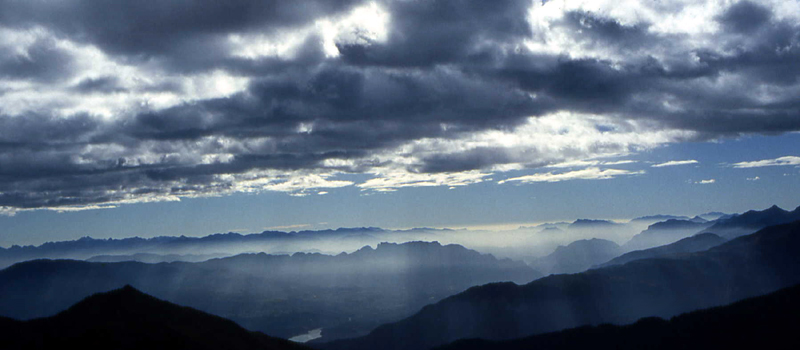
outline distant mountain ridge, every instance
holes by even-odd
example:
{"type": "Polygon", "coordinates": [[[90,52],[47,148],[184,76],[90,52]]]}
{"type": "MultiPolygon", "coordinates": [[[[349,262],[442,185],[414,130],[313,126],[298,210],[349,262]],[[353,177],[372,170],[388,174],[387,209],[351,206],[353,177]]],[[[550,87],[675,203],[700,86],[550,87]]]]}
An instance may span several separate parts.
{"type": "Polygon", "coordinates": [[[399,236],[423,232],[450,232],[444,229],[388,230],[374,227],[359,227],[322,230],[310,230],[283,232],[279,231],[264,231],[260,233],[242,234],[233,232],[212,234],[200,237],[174,236],[162,236],[150,238],[137,237],[118,239],[97,239],[86,237],[71,241],[48,242],[37,246],[21,246],[15,245],[8,248],[0,248],[0,269],[15,263],[27,260],[46,258],[55,259],[78,259],[82,260],[101,255],[131,255],[142,253],[165,255],[170,254],[220,255],[227,247],[234,252],[225,255],[233,255],[248,252],[259,252],[268,249],[280,249],[282,245],[290,243],[307,245],[311,242],[334,239],[338,241],[347,242],[349,246],[359,247],[368,244],[376,244],[382,240],[378,236],[395,235],[399,236]]]}
{"type": "Polygon", "coordinates": [[[734,238],[754,232],[764,227],[782,224],[800,220],[800,205],[792,211],[785,210],[775,205],[761,211],[751,210],[746,212],[717,222],[703,231],[717,234],[728,239],[734,238]]]}
{"type": "Polygon", "coordinates": [[[793,223],[769,227],[704,251],[680,256],[640,260],[572,275],[555,275],[542,278],[521,286],[510,283],[496,283],[475,287],[426,307],[412,317],[379,327],[364,337],[321,344],[322,349],[386,349],[390,350],[431,348],[464,338],[483,338],[493,340],[510,339],[586,325],[609,323],[626,324],[648,316],[669,317],[692,310],[722,305],[800,283],[800,220],[793,223]]]}
{"type": "Polygon", "coordinates": [[[687,216],[678,216],[674,215],[656,214],[658,215],[653,215],[638,217],[630,220],[633,222],[656,222],[663,221],[671,219],[682,220],[687,220],[691,219],[687,216]]]}
{"type": "Polygon", "coordinates": [[[3,349],[82,349],[86,350],[103,349],[204,349],[213,350],[222,349],[263,350],[301,350],[310,348],[282,339],[270,337],[258,332],[248,331],[231,321],[190,308],[176,305],[145,294],[130,286],[119,289],[92,295],[56,315],[27,321],[18,321],[10,319],[0,319],[0,327],[3,331],[3,349]]]}

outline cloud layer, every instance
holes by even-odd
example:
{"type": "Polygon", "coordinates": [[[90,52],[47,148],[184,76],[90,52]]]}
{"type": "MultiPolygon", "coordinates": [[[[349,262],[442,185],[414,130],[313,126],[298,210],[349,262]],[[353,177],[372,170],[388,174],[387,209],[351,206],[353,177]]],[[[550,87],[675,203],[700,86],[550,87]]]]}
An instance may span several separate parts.
{"type": "Polygon", "coordinates": [[[599,159],[630,154],[668,143],[760,133],[769,134],[800,130],[800,6],[794,1],[621,2],[615,1],[414,1],[198,2],[167,1],[146,5],[138,1],[31,1],[0,1],[0,207],[3,212],[41,208],[71,209],[242,192],[281,191],[301,195],[354,185],[366,191],[389,191],[408,186],[460,186],[485,181],[492,173],[582,162],[584,169],[505,180],[523,182],[622,175],[599,159]],[[369,174],[371,178],[359,184],[341,178],[348,173],[369,174]]]}

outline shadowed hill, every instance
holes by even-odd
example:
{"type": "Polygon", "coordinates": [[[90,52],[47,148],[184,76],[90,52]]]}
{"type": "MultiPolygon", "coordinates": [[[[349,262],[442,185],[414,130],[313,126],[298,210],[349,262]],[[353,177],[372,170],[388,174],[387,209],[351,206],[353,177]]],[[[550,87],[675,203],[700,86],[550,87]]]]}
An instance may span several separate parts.
{"type": "Polygon", "coordinates": [[[446,344],[461,338],[510,339],[586,325],[607,323],[626,324],[643,317],[670,317],[688,311],[730,303],[745,298],[760,295],[800,283],[800,221],[789,224],[770,227],[751,235],[742,237],[702,252],[663,258],[638,260],[622,265],[593,270],[578,274],[549,276],[522,286],[504,282],[476,287],[426,307],[412,317],[379,327],[365,337],[328,343],[320,346],[325,349],[424,349],[446,344]]]}
{"type": "Polygon", "coordinates": [[[725,242],[725,239],[711,233],[702,233],[678,241],[674,243],[649,249],[635,251],[624,254],[596,267],[605,267],[615,265],[619,265],[627,263],[631,261],[666,256],[672,254],[679,254],[692,253],[706,250],[725,242]]]}
{"type": "Polygon", "coordinates": [[[767,347],[771,349],[800,349],[800,338],[795,334],[800,327],[800,286],[794,286],[763,296],[751,298],[725,306],[696,311],[680,315],[668,320],[657,318],[642,319],[631,325],[621,326],[610,325],[588,326],[519,339],[504,341],[490,341],[478,339],[460,340],[436,350],[515,350],[530,349],[545,350],[568,349],[719,349],[755,349],[767,347]]]}
{"type": "Polygon", "coordinates": [[[28,321],[0,320],[4,335],[2,340],[4,349],[45,349],[68,348],[88,350],[97,349],[241,349],[301,350],[307,347],[282,339],[270,337],[261,333],[248,331],[231,321],[190,308],[176,305],[145,294],[129,286],[116,290],[92,295],[57,315],[28,321]]]}

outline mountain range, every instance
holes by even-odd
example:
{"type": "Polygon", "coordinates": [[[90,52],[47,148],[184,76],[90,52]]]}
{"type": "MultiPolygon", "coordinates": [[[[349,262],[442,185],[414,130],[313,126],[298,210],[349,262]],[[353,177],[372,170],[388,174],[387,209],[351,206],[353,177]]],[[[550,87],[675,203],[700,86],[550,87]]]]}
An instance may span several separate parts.
{"type": "Polygon", "coordinates": [[[21,319],[27,319],[51,315],[91,294],[120,287],[129,284],[153,296],[231,319],[249,329],[287,338],[315,329],[324,328],[324,339],[333,339],[362,335],[383,323],[395,321],[412,314],[424,306],[477,285],[500,281],[529,282],[542,276],[523,263],[482,254],[457,245],[442,245],[438,243],[411,242],[403,244],[384,243],[375,248],[365,247],[351,254],[330,255],[298,253],[291,255],[245,254],[197,263],[182,262],[149,264],[135,262],[99,263],[70,260],[36,260],[16,264],[0,272],[0,315],[21,319]]]}
{"type": "Polygon", "coordinates": [[[490,340],[512,339],[585,325],[594,325],[606,323],[627,324],[643,317],[671,317],[687,311],[722,305],[774,291],[800,282],[800,221],[787,224],[768,227],[753,234],[737,238],[702,252],[633,261],[626,264],[591,270],[578,274],[549,276],[524,285],[509,283],[495,283],[471,288],[464,292],[427,306],[411,317],[379,327],[365,337],[336,341],[319,345],[322,349],[425,349],[443,345],[464,338],[482,338],[490,340]]]}
{"type": "Polygon", "coordinates": [[[777,225],[794,221],[800,220],[800,205],[792,211],[785,210],[775,205],[762,211],[751,210],[741,214],[723,220],[719,220],[711,226],[705,229],[703,232],[711,232],[723,237],[729,239],[752,233],[760,229],[768,226],[777,225]]]}

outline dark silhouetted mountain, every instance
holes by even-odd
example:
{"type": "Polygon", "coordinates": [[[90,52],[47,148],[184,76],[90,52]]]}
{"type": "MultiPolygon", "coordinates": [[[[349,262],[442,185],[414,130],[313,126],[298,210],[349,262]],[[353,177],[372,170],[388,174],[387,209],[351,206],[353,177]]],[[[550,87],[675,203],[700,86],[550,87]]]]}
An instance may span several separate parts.
{"type": "Polygon", "coordinates": [[[604,267],[624,264],[636,260],[651,258],[662,257],[674,254],[681,254],[692,253],[706,250],[723,243],[727,240],[711,233],[702,233],[694,236],[685,238],[671,244],[643,250],[639,250],[626,253],[596,267],[604,267]]]}
{"type": "Polygon", "coordinates": [[[377,328],[365,337],[336,341],[320,345],[323,349],[426,349],[466,338],[482,338],[492,340],[511,339],[581,326],[607,323],[628,324],[644,317],[670,317],[692,310],[723,305],[750,297],[761,295],[800,283],[800,222],[769,227],[754,234],[738,238],[703,252],[652,259],[645,259],[571,275],[552,275],[521,286],[511,283],[496,283],[475,287],[426,307],[412,317],[377,328]]]}
{"type": "Polygon", "coordinates": [[[154,349],[274,349],[301,350],[310,348],[286,340],[267,336],[261,333],[248,331],[231,321],[190,308],[180,306],[154,298],[129,286],[119,289],[93,295],[54,316],[26,321],[2,320],[0,324],[3,328],[2,349],[154,349]]]}
{"type": "Polygon", "coordinates": [[[567,227],[570,229],[587,229],[585,228],[611,227],[622,225],[612,221],[604,220],[579,219],[572,223],[567,227]]]}
{"type": "Polygon", "coordinates": [[[600,239],[591,239],[587,240],[578,240],[566,246],[560,246],[552,253],[544,257],[533,260],[529,263],[533,268],[546,274],[573,273],[584,271],[592,266],[609,260],[620,255],[622,251],[621,247],[615,243],[611,241],[600,239]]]}
{"type": "Polygon", "coordinates": [[[647,229],[636,235],[623,245],[624,251],[630,251],[647,249],[673,243],[693,235],[712,225],[711,223],[703,222],[695,222],[687,220],[679,220],[672,219],[665,221],[652,224],[647,229]]]}
{"type": "Polygon", "coordinates": [[[438,243],[411,242],[403,244],[379,244],[376,249],[365,247],[351,254],[330,255],[298,253],[291,255],[246,254],[196,263],[175,262],[171,263],[145,264],[136,262],[96,263],[68,260],[37,260],[16,264],[0,272],[0,315],[23,319],[51,315],[91,294],[129,284],[156,297],[231,319],[249,329],[287,338],[323,327],[323,339],[332,339],[365,334],[380,324],[397,320],[412,314],[427,304],[437,301],[476,285],[499,281],[528,282],[542,275],[523,263],[481,254],[457,245],[442,246],[438,243]]]}
{"type": "Polygon", "coordinates": [[[689,217],[685,216],[681,216],[669,215],[657,214],[659,215],[654,215],[639,217],[632,219],[631,222],[652,223],[673,219],[678,220],[689,220],[689,217]]]}
{"type": "Polygon", "coordinates": [[[752,233],[767,226],[777,225],[800,220],[800,206],[791,212],[784,210],[774,204],[773,206],[762,211],[751,210],[724,220],[720,220],[712,226],[705,229],[704,232],[709,232],[717,234],[725,238],[729,239],[752,233]]]}
{"type": "Polygon", "coordinates": [[[729,305],[690,312],[666,320],[659,318],[645,318],[627,326],[619,326],[607,324],[598,326],[588,326],[507,341],[490,341],[478,339],[460,340],[436,350],[514,350],[533,349],[542,350],[575,349],[662,349],[666,350],[679,349],[795,349],[800,348],[800,338],[795,334],[800,327],[800,286],[794,286],[763,296],[746,299],[729,305]]]}

